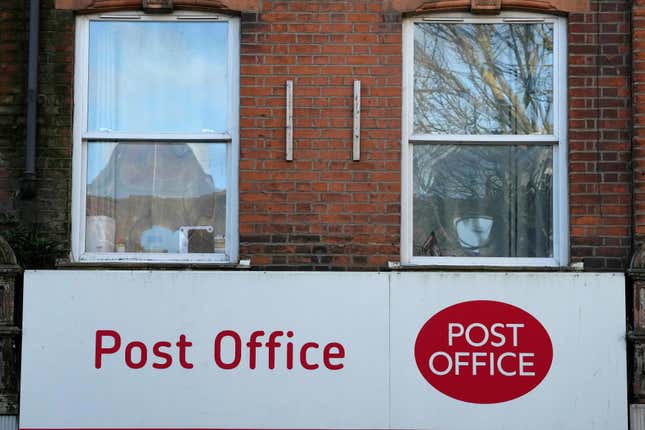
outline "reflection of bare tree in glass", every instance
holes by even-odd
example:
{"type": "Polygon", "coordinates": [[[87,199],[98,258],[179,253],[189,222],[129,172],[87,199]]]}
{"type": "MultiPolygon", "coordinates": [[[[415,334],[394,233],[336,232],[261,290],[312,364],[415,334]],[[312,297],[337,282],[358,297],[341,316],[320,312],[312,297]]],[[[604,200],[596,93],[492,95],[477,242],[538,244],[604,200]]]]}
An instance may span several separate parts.
{"type": "MultiPolygon", "coordinates": [[[[552,253],[552,147],[487,143],[480,145],[448,144],[414,145],[414,248],[417,255],[460,255],[546,257],[552,253]],[[455,224],[459,219],[469,216],[488,217],[494,219],[490,239],[482,248],[475,251],[464,248],[458,239],[455,224]]],[[[553,76],[552,72],[553,30],[551,24],[452,24],[418,23],[415,28],[414,132],[418,134],[553,134],[553,76]]]]}
{"type": "Polygon", "coordinates": [[[550,256],[552,239],[551,223],[552,217],[551,189],[552,173],[552,148],[548,146],[486,145],[415,145],[413,158],[414,222],[415,255],[435,255],[423,246],[434,233],[434,250],[440,249],[442,255],[474,255],[460,245],[455,226],[455,219],[471,216],[485,216],[493,219],[490,243],[475,254],[483,256],[526,256],[543,257],[550,256]]]}
{"type": "Polygon", "coordinates": [[[463,134],[551,134],[553,130],[552,96],[553,80],[552,66],[553,50],[553,29],[551,24],[444,24],[429,23],[415,25],[414,105],[414,129],[418,133],[463,134]]]}

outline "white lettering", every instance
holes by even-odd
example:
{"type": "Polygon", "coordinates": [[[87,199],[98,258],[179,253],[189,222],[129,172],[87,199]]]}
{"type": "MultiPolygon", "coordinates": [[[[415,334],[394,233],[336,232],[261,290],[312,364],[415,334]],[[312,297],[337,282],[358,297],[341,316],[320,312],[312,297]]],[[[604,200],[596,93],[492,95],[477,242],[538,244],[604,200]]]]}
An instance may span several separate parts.
{"type": "Polygon", "coordinates": [[[515,323],[513,324],[508,324],[505,326],[512,328],[513,332],[513,346],[516,347],[518,346],[518,329],[524,327],[524,324],[515,323]]]}
{"type": "Polygon", "coordinates": [[[474,323],[469,325],[465,333],[467,342],[472,346],[477,347],[482,346],[488,342],[489,337],[489,333],[487,329],[483,324],[479,323],[474,323]],[[483,334],[481,341],[477,342],[473,341],[471,336],[471,332],[473,328],[479,328],[482,330],[483,334]]]}
{"type": "Polygon", "coordinates": [[[453,346],[453,337],[458,337],[463,335],[464,333],[464,328],[462,324],[458,323],[449,323],[448,326],[448,344],[449,346],[453,346]],[[455,328],[459,329],[457,330],[459,331],[454,331],[455,328]]]}
{"type": "Polygon", "coordinates": [[[503,360],[507,357],[515,357],[515,353],[509,352],[507,352],[500,355],[497,360],[497,367],[500,373],[505,376],[514,376],[518,373],[516,371],[508,372],[503,368],[503,360]]]}
{"type": "Polygon", "coordinates": [[[477,367],[485,367],[486,365],[485,361],[481,362],[477,361],[478,357],[485,357],[487,354],[483,352],[474,352],[472,355],[472,375],[475,376],[477,375],[477,367]]]}
{"type": "Polygon", "coordinates": [[[499,347],[504,345],[506,343],[506,339],[504,335],[496,330],[498,328],[504,328],[504,324],[500,323],[494,323],[491,327],[491,335],[498,338],[500,340],[498,341],[491,341],[491,345],[495,347],[499,347]]]}
{"type": "Polygon", "coordinates": [[[528,371],[524,368],[534,366],[534,362],[526,360],[526,359],[535,357],[535,353],[519,353],[519,372],[520,376],[535,376],[535,372],[531,371],[528,371]]]}
{"type": "Polygon", "coordinates": [[[456,353],[455,354],[455,375],[459,375],[460,373],[460,367],[469,365],[469,361],[461,361],[460,358],[465,358],[471,355],[467,352],[458,352],[456,353]]]}
{"type": "Polygon", "coordinates": [[[452,359],[448,353],[441,351],[437,351],[430,356],[429,362],[429,366],[431,371],[435,374],[439,376],[443,376],[449,373],[452,369],[452,359]],[[439,371],[435,368],[434,363],[436,356],[442,356],[446,358],[449,363],[444,371],[439,371]]]}

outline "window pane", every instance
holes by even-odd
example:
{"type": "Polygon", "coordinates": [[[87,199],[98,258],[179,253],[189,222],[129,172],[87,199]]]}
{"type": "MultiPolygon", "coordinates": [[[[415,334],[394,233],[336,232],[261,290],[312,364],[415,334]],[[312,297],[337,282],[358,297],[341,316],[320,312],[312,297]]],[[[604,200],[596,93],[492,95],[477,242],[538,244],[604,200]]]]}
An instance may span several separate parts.
{"type": "Polygon", "coordinates": [[[224,253],[227,178],[227,145],[207,143],[129,143],[93,142],[88,144],[87,166],[86,227],[86,252],[99,252],[224,253]]]}
{"type": "Polygon", "coordinates": [[[416,23],[414,33],[414,132],[421,134],[507,134],[516,135],[539,134],[553,134],[553,25],[549,23],[529,24],[460,24],[416,23]]]}
{"type": "Polygon", "coordinates": [[[91,21],[90,26],[88,129],[92,131],[147,132],[184,132],[227,131],[228,82],[227,51],[227,22],[101,22],[91,21]]]}
{"type": "Polygon", "coordinates": [[[553,148],[549,146],[491,145],[460,145],[417,145],[413,147],[413,188],[414,192],[413,217],[414,256],[517,257],[552,257],[552,184],[553,148]]]}

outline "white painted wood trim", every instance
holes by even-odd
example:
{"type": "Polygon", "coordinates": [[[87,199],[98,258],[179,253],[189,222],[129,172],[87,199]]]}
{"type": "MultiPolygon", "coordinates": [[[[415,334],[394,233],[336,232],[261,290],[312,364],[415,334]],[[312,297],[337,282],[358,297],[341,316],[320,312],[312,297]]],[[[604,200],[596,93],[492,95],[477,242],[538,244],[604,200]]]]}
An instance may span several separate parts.
{"type": "Polygon", "coordinates": [[[402,34],[403,47],[402,70],[402,116],[401,120],[402,128],[401,151],[401,237],[400,256],[402,264],[412,264],[413,244],[412,234],[413,230],[413,201],[412,178],[412,149],[408,140],[413,129],[413,85],[414,81],[413,70],[414,30],[414,20],[404,20],[402,34]]]}
{"type": "Polygon", "coordinates": [[[239,60],[240,22],[239,18],[216,14],[179,11],[169,15],[147,15],[138,12],[116,13],[108,15],[85,15],[76,17],[76,46],[75,55],[73,149],[72,162],[72,243],[70,257],[71,261],[98,262],[206,263],[236,263],[239,259],[239,60]],[[209,142],[220,142],[227,143],[227,170],[225,254],[167,254],[145,253],[85,253],[85,249],[86,187],[86,174],[87,142],[91,140],[131,141],[138,140],[209,142]],[[181,18],[188,19],[209,20],[228,23],[228,70],[229,82],[228,131],[217,133],[155,133],[149,134],[133,133],[87,132],[87,112],[89,53],[89,21],[111,20],[160,21],[176,21],[181,18]]]}
{"type": "Polygon", "coordinates": [[[569,204],[569,190],[568,173],[569,169],[568,148],[568,96],[567,92],[568,84],[568,70],[567,61],[568,55],[567,46],[567,20],[561,16],[554,19],[554,38],[556,44],[554,58],[554,118],[555,132],[558,139],[558,145],[554,149],[554,165],[553,184],[554,190],[553,195],[554,201],[553,205],[554,221],[553,233],[554,255],[560,266],[568,266],[570,257],[569,204]]]}
{"type": "Polygon", "coordinates": [[[448,256],[444,257],[424,257],[414,256],[407,265],[426,265],[449,266],[482,266],[505,267],[558,267],[559,263],[557,259],[553,258],[517,258],[513,257],[509,258],[503,257],[452,257],[448,256]]]}
{"type": "Polygon", "coordinates": [[[524,22],[528,23],[555,22],[561,19],[560,17],[542,13],[504,11],[498,15],[477,15],[467,12],[442,12],[412,17],[407,21],[414,23],[417,22],[436,22],[451,23],[455,22],[460,23],[502,23],[507,22],[520,23],[524,22]]]}
{"type": "Polygon", "coordinates": [[[532,144],[550,144],[558,142],[558,138],[554,135],[489,135],[485,134],[477,135],[452,135],[430,134],[415,134],[409,137],[409,142],[414,143],[426,143],[439,142],[462,143],[510,143],[515,144],[519,143],[532,144]]]}
{"type": "Polygon", "coordinates": [[[222,254],[198,253],[177,254],[161,253],[83,253],[79,262],[127,262],[136,263],[140,262],[149,263],[230,263],[233,261],[228,259],[228,255],[222,254]]]}
{"type": "Polygon", "coordinates": [[[88,77],[89,18],[85,16],[77,16],[76,21],[75,50],[74,96],[72,167],[72,178],[71,231],[72,231],[70,260],[75,261],[79,260],[84,247],[84,221],[85,217],[84,202],[84,167],[83,158],[82,135],[86,129],[86,101],[88,77]]]}
{"type": "Polygon", "coordinates": [[[180,141],[201,142],[205,141],[214,142],[230,142],[232,138],[231,134],[227,132],[215,133],[143,133],[121,132],[84,132],[82,138],[85,140],[104,141],[109,140],[132,141],[155,141],[159,142],[174,141],[180,141]]]}
{"type": "Polygon", "coordinates": [[[228,163],[227,168],[227,178],[228,186],[226,198],[227,205],[226,212],[226,222],[225,243],[226,261],[234,263],[239,261],[239,169],[240,147],[239,112],[240,106],[240,19],[236,17],[228,17],[229,23],[229,41],[228,45],[229,59],[229,113],[228,118],[231,137],[231,143],[228,147],[227,156],[228,163]]]}
{"type": "Polygon", "coordinates": [[[401,264],[407,265],[476,266],[502,266],[551,267],[566,266],[569,261],[568,159],[567,144],[567,25],[566,18],[543,14],[516,12],[504,12],[498,16],[478,16],[467,13],[441,13],[411,18],[403,21],[403,59],[402,82],[403,91],[402,112],[402,131],[401,152],[402,156],[401,183],[401,264]],[[422,144],[506,144],[553,145],[553,258],[425,257],[413,257],[413,221],[412,146],[422,144]],[[554,81],[553,85],[554,99],[554,135],[527,135],[523,136],[507,135],[451,135],[413,134],[414,36],[414,24],[418,22],[467,23],[517,23],[544,22],[553,24],[555,41],[554,52],[554,81]]]}
{"type": "Polygon", "coordinates": [[[140,11],[118,11],[100,14],[86,15],[93,20],[129,20],[158,21],[196,20],[219,21],[230,21],[239,20],[239,18],[223,14],[204,12],[179,10],[169,14],[151,14],[140,11]]]}

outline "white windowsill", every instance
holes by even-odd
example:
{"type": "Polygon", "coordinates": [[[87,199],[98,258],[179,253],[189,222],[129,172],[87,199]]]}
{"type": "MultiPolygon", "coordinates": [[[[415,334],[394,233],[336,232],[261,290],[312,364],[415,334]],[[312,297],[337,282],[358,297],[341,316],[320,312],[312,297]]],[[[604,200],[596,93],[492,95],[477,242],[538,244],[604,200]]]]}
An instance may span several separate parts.
{"type": "Polygon", "coordinates": [[[145,269],[149,268],[154,269],[189,269],[193,268],[202,269],[251,269],[251,264],[249,259],[234,261],[227,259],[223,256],[219,255],[219,260],[212,257],[208,258],[193,258],[192,255],[205,255],[203,254],[191,254],[191,258],[177,258],[176,255],[166,255],[164,259],[154,258],[149,258],[143,259],[140,255],[136,258],[120,258],[106,257],[105,254],[86,253],[76,260],[72,259],[61,259],[56,262],[56,267],[60,269],[73,268],[84,268],[91,269],[100,268],[133,269],[138,268],[145,269]]]}
{"type": "Polygon", "coordinates": [[[199,264],[203,263],[210,264],[237,264],[224,254],[217,254],[195,253],[188,254],[148,253],[83,253],[77,261],[78,263],[133,263],[156,264],[165,264],[169,263],[178,264],[199,264]]]}
{"type": "Polygon", "coordinates": [[[567,267],[562,265],[554,258],[513,258],[491,257],[412,257],[410,261],[406,263],[402,263],[402,266],[418,267],[419,266],[430,267],[434,266],[449,267],[501,267],[514,268],[518,267],[523,268],[552,268],[567,267]]]}

